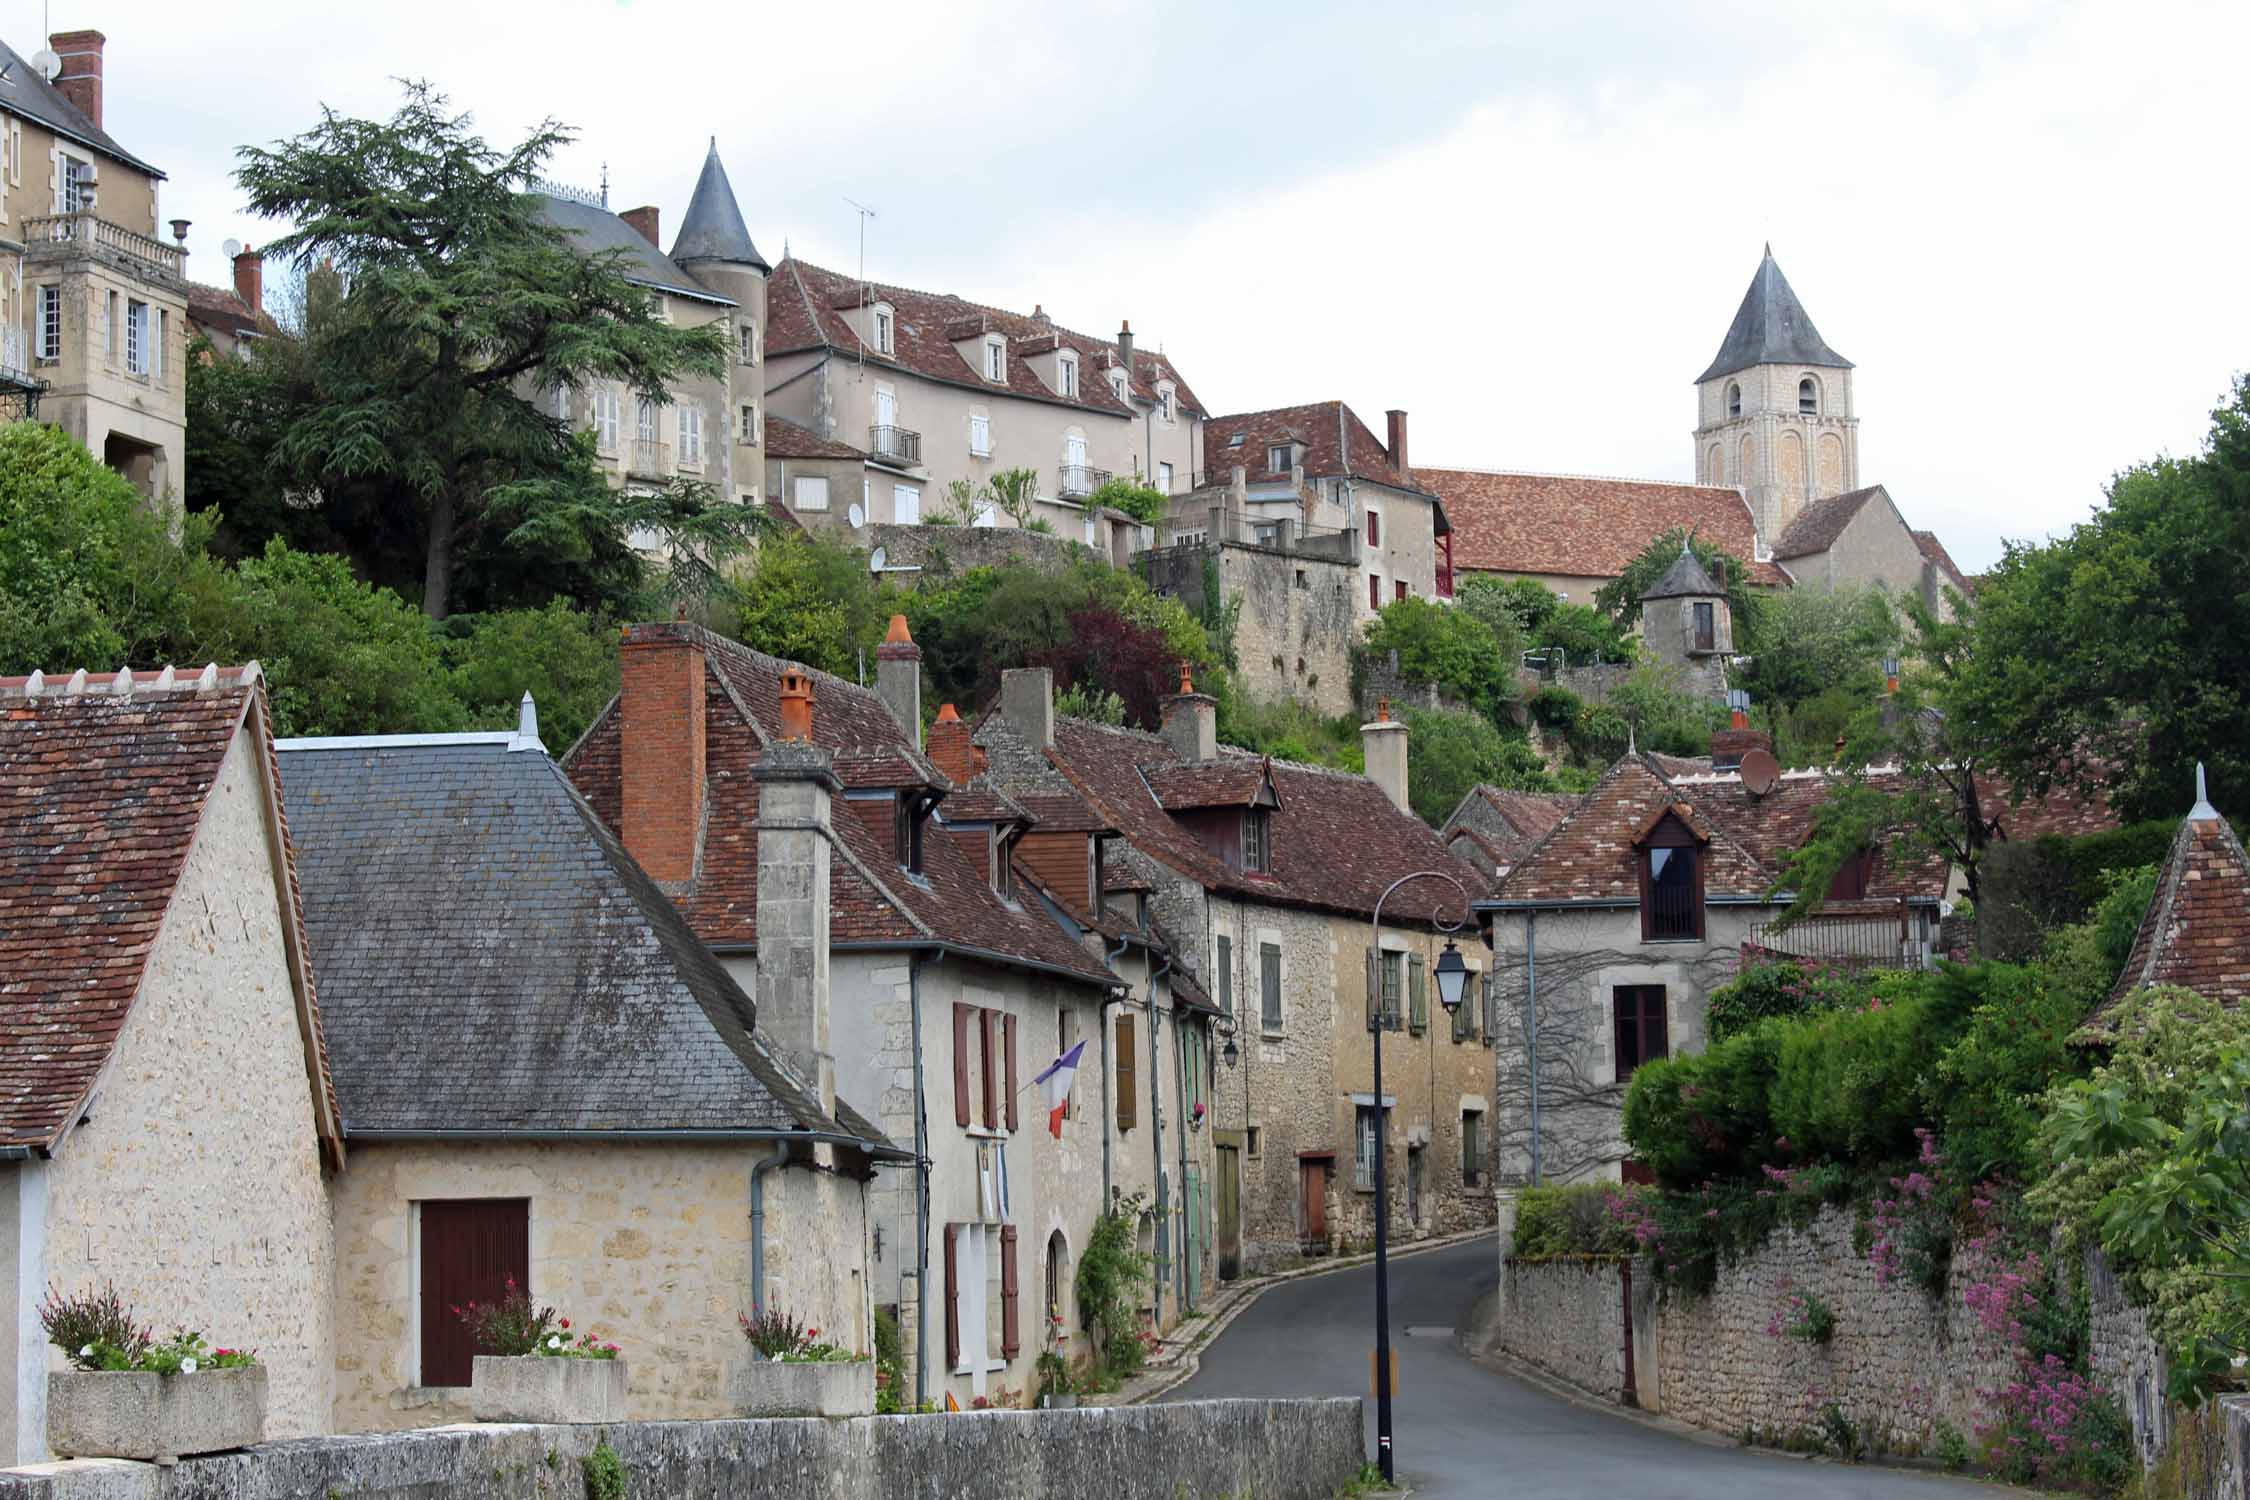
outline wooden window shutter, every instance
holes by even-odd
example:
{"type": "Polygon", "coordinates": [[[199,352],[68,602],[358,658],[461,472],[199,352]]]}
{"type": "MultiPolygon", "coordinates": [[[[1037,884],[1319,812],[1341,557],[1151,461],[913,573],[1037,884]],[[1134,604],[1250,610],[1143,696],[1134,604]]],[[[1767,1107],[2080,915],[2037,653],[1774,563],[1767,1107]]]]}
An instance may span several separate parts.
{"type": "Polygon", "coordinates": [[[1020,1319],[1017,1253],[1018,1229],[1013,1223],[1001,1226],[1002,1314],[1002,1356],[1012,1361],[1020,1349],[1020,1319]]]}
{"type": "Polygon", "coordinates": [[[966,1127],[971,1123],[971,1114],[968,1063],[969,1027],[971,1007],[956,1001],[953,1007],[953,1075],[956,1125],[966,1127]]]}
{"type": "Polygon", "coordinates": [[[999,1079],[996,1064],[996,1026],[997,1012],[981,1007],[978,1011],[980,1026],[982,1101],[982,1123],[986,1129],[996,1129],[999,1123],[998,1094],[999,1079]]]}
{"type": "Polygon", "coordinates": [[[958,1366],[961,1358],[961,1342],[958,1265],[958,1239],[961,1225],[949,1222],[944,1230],[943,1263],[945,1307],[945,1341],[946,1363],[949,1370],[958,1366]]]}
{"type": "Polygon", "coordinates": [[[1004,1073],[1006,1094],[1005,1107],[1006,1128],[1012,1133],[1018,1130],[1017,1017],[1011,1013],[1002,1015],[1004,1073]]]}
{"type": "Polygon", "coordinates": [[[1117,1086],[1116,1108],[1117,1128],[1121,1131],[1133,1129],[1137,1123],[1137,1074],[1134,1044],[1135,1025],[1133,1014],[1120,1013],[1116,1020],[1117,1086]]]}
{"type": "Polygon", "coordinates": [[[1429,1020],[1425,957],[1417,952],[1408,956],[1409,980],[1409,1009],[1410,1025],[1413,1032],[1419,1034],[1427,1029],[1429,1020]]]}

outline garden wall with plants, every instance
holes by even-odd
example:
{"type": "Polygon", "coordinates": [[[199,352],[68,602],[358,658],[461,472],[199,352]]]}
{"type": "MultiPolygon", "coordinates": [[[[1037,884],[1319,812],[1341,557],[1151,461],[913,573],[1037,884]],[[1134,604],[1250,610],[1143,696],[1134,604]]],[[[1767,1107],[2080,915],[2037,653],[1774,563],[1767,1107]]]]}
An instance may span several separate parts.
{"type": "Polygon", "coordinates": [[[1509,1260],[1502,1266],[1502,1315],[1493,1333],[1499,1350],[1604,1400],[1625,1400],[1624,1260],[1599,1256],[1569,1256],[1548,1260],[1509,1260]]]}
{"type": "Polygon", "coordinates": [[[900,1495],[976,1495],[1002,1500],[1151,1500],[1252,1495],[1265,1500],[1329,1500],[1358,1477],[1365,1459],[1359,1399],[1185,1402],[1113,1408],[862,1418],[558,1426],[488,1425],[299,1440],[181,1461],[174,1469],[96,1461],[0,1472],[0,1496],[56,1500],[155,1500],[162,1495],[321,1496],[343,1500],[620,1500],[626,1495],[757,1495],[772,1500],[867,1500],[900,1495]]]}

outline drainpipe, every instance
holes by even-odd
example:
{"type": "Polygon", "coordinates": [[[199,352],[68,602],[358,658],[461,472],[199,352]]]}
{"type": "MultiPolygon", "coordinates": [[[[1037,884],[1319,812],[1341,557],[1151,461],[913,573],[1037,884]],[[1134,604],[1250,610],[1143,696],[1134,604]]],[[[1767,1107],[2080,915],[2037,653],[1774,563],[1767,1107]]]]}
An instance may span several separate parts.
{"type": "Polygon", "coordinates": [[[1149,1066],[1151,1135],[1156,1194],[1156,1254],[1155,1283],[1158,1289],[1158,1316],[1160,1324],[1162,1289],[1171,1272],[1169,1201],[1163,1155],[1161,1109],[1161,1065],[1158,1053],[1159,1028],[1156,1001],[1156,981],[1168,975],[1173,965],[1168,955],[1149,975],[1147,992],[1148,1028],[1151,1055],[1149,1066]]]}
{"type": "MultiPolygon", "coordinates": [[[[1105,1098],[1100,1111],[1102,1119],[1102,1170],[1103,1174],[1102,1213],[1109,1213],[1113,1205],[1113,1169],[1112,1162],[1114,1115],[1105,1098]]],[[[1112,1080],[1110,999],[1106,996],[1097,1009],[1105,1096],[1112,1080]]],[[[1117,961],[1130,945],[1130,938],[1121,937],[1116,947],[1105,952],[1105,964],[1114,974],[1117,961]]]]}
{"type": "Polygon", "coordinates": [[[785,1164],[788,1147],[777,1141],[771,1154],[752,1168],[750,1183],[752,1253],[751,1286],[753,1311],[762,1314],[765,1310],[765,1228],[764,1179],[768,1173],[785,1164]]]}
{"type": "Polygon", "coordinates": [[[1538,1025],[1535,948],[1536,911],[1526,911],[1527,1026],[1531,1144],[1531,1186],[1539,1186],[1541,1178],[1541,1135],[1539,1109],[1538,1025]]]}
{"type": "Polygon", "coordinates": [[[916,951],[909,954],[910,1017],[914,1062],[914,1135],[917,1227],[915,1264],[917,1333],[915,1371],[915,1404],[927,1404],[928,1299],[926,1294],[929,1257],[929,1159],[926,1122],[920,974],[924,955],[916,951]]]}
{"type": "Polygon", "coordinates": [[[1180,1081],[1176,1090],[1182,1101],[1182,1123],[1176,1132],[1179,1166],[1179,1180],[1183,1197],[1179,1255],[1177,1265],[1180,1287],[1180,1303],[1183,1317],[1192,1312],[1187,1296],[1189,1285],[1188,1264],[1193,1226],[1188,1216],[1196,1208],[1192,1196],[1187,1195],[1188,1173],[1188,1135],[1191,1116],[1188,1100],[1192,1082],[1185,1049],[1181,1041],[1182,1029],[1176,1000],[1172,1014],[1175,1043],[1175,1071],[1180,1081]]]}

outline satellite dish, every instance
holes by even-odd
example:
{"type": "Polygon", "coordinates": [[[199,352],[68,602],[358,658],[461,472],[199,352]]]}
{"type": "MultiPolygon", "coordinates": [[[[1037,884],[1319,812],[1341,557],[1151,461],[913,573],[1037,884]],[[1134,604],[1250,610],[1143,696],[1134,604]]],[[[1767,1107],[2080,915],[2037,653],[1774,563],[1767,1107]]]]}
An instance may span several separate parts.
{"type": "Polygon", "coordinates": [[[887,560],[886,550],[880,546],[876,546],[870,553],[869,566],[871,574],[878,574],[883,571],[887,560]]]}
{"type": "Polygon", "coordinates": [[[849,506],[847,514],[850,525],[856,530],[864,527],[866,520],[865,514],[861,505],[855,503],[849,506]]]}
{"type": "Polygon", "coordinates": [[[1762,796],[1772,791],[1777,783],[1780,772],[1779,763],[1769,751],[1759,748],[1745,752],[1739,767],[1739,774],[1745,788],[1754,796],[1762,796]]]}
{"type": "Polygon", "coordinates": [[[229,238],[223,242],[222,253],[230,261],[240,254],[244,248],[242,242],[237,239],[229,238]]]}
{"type": "Polygon", "coordinates": [[[62,70],[62,61],[56,53],[49,49],[43,48],[32,56],[31,65],[47,81],[52,82],[62,70]]]}

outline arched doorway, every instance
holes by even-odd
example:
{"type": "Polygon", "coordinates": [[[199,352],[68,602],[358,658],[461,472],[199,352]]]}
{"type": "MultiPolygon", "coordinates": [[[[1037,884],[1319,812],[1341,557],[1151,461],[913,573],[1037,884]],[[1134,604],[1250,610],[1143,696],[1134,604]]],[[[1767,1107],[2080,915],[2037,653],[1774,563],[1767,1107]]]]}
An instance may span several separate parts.
{"type": "Polygon", "coordinates": [[[1045,1264],[1045,1308],[1047,1345],[1060,1352],[1067,1349],[1073,1334],[1071,1273],[1067,1241],[1062,1231],[1058,1228],[1051,1233],[1046,1245],[1045,1264]]]}

